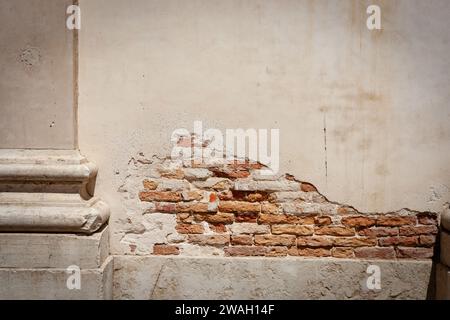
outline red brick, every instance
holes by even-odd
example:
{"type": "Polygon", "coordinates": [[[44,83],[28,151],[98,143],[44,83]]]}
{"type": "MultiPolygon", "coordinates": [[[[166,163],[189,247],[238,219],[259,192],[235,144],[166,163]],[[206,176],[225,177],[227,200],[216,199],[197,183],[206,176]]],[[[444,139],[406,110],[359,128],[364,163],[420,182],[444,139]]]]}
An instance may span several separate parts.
{"type": "Polygon", "coordinates": [[[262,203],[261,206],[261,213],[264,214],[276,214],[280,213],[281,209],[280,208],[277,204],[267,203],[262,203]]]}
{"type": "Polygon", "coordinates": [[[371,259],[395,259],[396,256],[394,248],[390,247],[386,247],[382,248],[378,247],[362,247],[358,248],[355,248],[355,254],[356,258],[371,259]]]}
{"type": "Polygon", "coordinates": [[[299,217],[294,215],[278,214],[260,214],[258,219],[258,223],[263,224],[314,224],[314,217],[299,217]]]}
{"type": "Polygon", "coordinates": [[[193,213],[206,213],[211,212],[209,208],[208,203],[202,203],[198,202],[196,203],[178,203],[176,204],[176,208],[178,212],[193,213]]]}
{"type": "Polygon", "coordinates": [[[219,204],[219,211],[224,212],[226,212],[231,213],[229,212],[238,213],[259,213],[260,211],[260,204],[258,203],[253,203],[241,201],[221,201],[219,204]]]}
{"type": "Polygon", "coordinates": [[[174,179],[183,179],[184,177],[184,173],[182,169],[160,169],[159,171],[162,177],[174,179]]]}
{"type": "Polygon", "coordinates": [[[432,248],[413,248],[399,247],[396,249],[397,257],[397,258],[408,259],[418,259],[416,260],[427,259],[432,258],[434,253],[432,248]]]}
{"type": "Polygon", "coordinates": [[[374,246],[377,244],[377,240],[372,238],[362,238],[364,237],[358,238],[354,237],[350,238],[345,238],[341,237],[339,238],[335,238],[334,241],[334,245],[338,246],[347,247],[357,247],[370,246],[374,246]]]}
{"type": "Polygon", "coordinates": [[[234,215],[229,213],[219,213],[215,214],[196,214],[195,217],[196,221],[206,221],[213,224],[230,224],[234,222],[234,215]]]}
{"type": "Polygon", "coordinates": [[[337,213],[340,215],[357,214],[358,212],[353,208],[346,206],[342,206],[337,209],[337,213]]]}
{"type": "Polygon", "coordinates": [[[144,188],[147,190],[155,190],[157,188],[158,184],[157,182],[149,180],[144,180],[143,183],[144,188]]]}
{"type": "Polygon", "coordinates": [[[271,230],[272,228],[272,234],[285,234],[300,235],[304,236],[311,235],[314,233],[314,227],[311,225],[300,225],[284,224],[281,224],[277,225],[272,225],[271,230]]]}
{"type": "Polygon", "coordinates": [[[354,256],[354,250],[353,248],[339,247],[334,247],[336,248],[332,248],[331,253],[333,257],[338,258],[353,258],[354,256]]]}
{"type": "Polygon", "coordinates": [[[318,248],[299,248],[298,247],[297,252],[299,256],[319,257],[327,257],[331,256],[331,251],[330,249],[318,248]]]}
{"type": "Polygon", "coordinates": [[[221,191],[218,193],[218,197],[219,199],[224,201],[231,200],[233,199],[233,195],[231,191],[229,190],[224,190],[226,191],[221,191]]]}
{"type": "Polygon", "coordinates": [[[198,191],[185,191],[181,193],[182,197],[184,201],[192,201],[196,200],[198,201],[202,199],[204,194],[198,191]]]}
{"type": "Polygon", "coordinates": [[[326,227],[322,227],[316,228],[315,233],[317,235],[322,235],[341,236],[351,236],[355,235],[355,231],[353,229],[341,226],[324,226],[326,227]]]}
{"type": "Polygon", "coordinates": [[[425,212],[423,213],[418,213],[417,216],[419,224],[428,225],[437,225],[437,215],[434,213],[425,212]]]}
{"type": "Polygon", "coordinates": [[[161,213],[175,213],[177,212],[176,208],[176,204],[174,203],[156,202],[155,203],[155,211],[161,213]]]}
{"type": "Polygon", "coordinates": [[[422,226],[408,226],[400,227],[399,231],[400,235],[408,236],[415,235],[422,235],[437,234],[438,230],[438,228],[434,225],[426,225],[422,226]]]}
{"type": "Polygon", "coordinates": [[[398,228],[379,227],[375,227],[373,228],[363,229],[359,231],[358,230],[358,234],[362,236],[373,237],[374,237],[397,236],[399,233],[398,228]]]}
{"type": "Polygon", "coordinates": [[[202,234],[204,231],[204,229],[202,225],[196,224],[177,224],[176,229],[178,233],[183,234],[202,234]]]}
{"type": "Polygon", "coordinates": [[[416,217],[408,216],[379,216],[377,220],[377,225],[381,226],[385,226],[396,227],[407,225],[415,225],[416,223],[416,217]]]}
{"type": "Polygon", "coordinates": [[[379,245],[382,246],[416,246],[418,243],[418,237],[416,236],[411,236],[407,237],[403,236],[397,236],[395,237],[388,237],[380,238],[379,241],[379,245]]]}
{"type": "Polygon", "coordinates": [[[266,252],[265,256],[270,257],[276,257],[287,256],[288,252],[288,248],[287,247],[283,247],[277,246],[275,247],[268,247],[266,252]]]}
{"type": "Polygon", "coordinates": [[[303,182],[301,184],[301,191],[306,192],[317,192],[317,190],[315,186],[309,183],[303,182]]]}
{"type": "Polygon", "coordinates": [[[364,227],[366,228],[375,225],[376,221],[376,219],[365,216],[347,216],[342,218],[342,224],[351,227],[364,227]]]}
{"type": "Polygon", "coordinates": [[[229,244],[230,240],[230,236],[228,234],[208,235],[204,235],[197,234],[199,235],[188,235],[188,241],[195,244],[202,245],[217,246],[221,246],[229,244]]]}
{"type": "Polygon", "coordinates": [[[257,202],[266,201],[268,198],[268,193],[266,192],[245,191],[243,191],[233,190],[232,193],[233,197],[235,200],[253,202],[257,202]]]}
{"type": "Polygon", "coordinates": [[[247,222],[256,223],[258,218],[258,214],[256,213],[237,213],[235,216],[235,221],[238,222],[247,222]]]}
{"type": "Polygon", "coordinates": [[[225,255],[228,256],[264,256],[267,251],[267,247],[255,246],[231,246],[233,247],[228,247],[224,248],[225,255]]]}
{"type": "Polygon", "coordinates": [[[314,223],[317,225],[329,225],[333,222],[332,221],[331,217],[327,216],[318,216],[314,218],[314,223]]]}
{"type": "Polygon", "coordinates": [[[421,246],[430,247],[434,246],[436,242],[436,236],[434,235],[421,235],[419,238],[419,243],[421,246]]]}
{"type": "Polygon", "coordinates": [[[182,200],[181,194],[179,192],[165,191],[144,191],[139,193],[139,197],[141,201],[154,201],[173,202],[177,202],[182,200]]]}
{"type": "Polygon", "coordinates": [[[177,246],[161,244],[155,244],[153,247],[153,254],[156,255],[178,255],[179,253],[179,249],[177,246]]]}
{"type": "Polygon", "coordinates": [[[328,237],[322,237],[315,236],[311,237],[298,237],[297,240],[297,246],[300,247],[304,247],[302,246],[309,247],[331,247],[333,244],[333,239],[332,239],[328,237]]]}
{"type": "Polygon", "coordinates": [[[187,213],[181,213],[177,214],[177,222],[192,223],[194,221],[194,217],[191,215],[187,213]]]}
{"type": "Polygon", "coordinates": [[[209,228],[214,232],[219,233],[223,233],[227,232],[226,226],[223,224],[209,224],[209,228]]]}
{"type": "Polygon", "coordinates": [[[255,235],[255,245],[274,246],[280,245],[285,246],[290,246],[295,245],[296,237],[292,235],[255,235]]]}
{"type": "Polygon", "coordinates": [[[234,235],[236,236],[231,236],[231,244],[234,245],[252,245],[253,243],[253,236],[251,235],[234,235]]]}

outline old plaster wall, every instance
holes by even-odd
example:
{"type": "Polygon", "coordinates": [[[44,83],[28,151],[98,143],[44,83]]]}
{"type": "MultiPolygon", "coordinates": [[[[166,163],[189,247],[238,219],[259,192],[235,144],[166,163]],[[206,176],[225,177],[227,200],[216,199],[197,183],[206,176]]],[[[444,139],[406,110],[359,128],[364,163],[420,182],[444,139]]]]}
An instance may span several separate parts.
{"type": "Polygon", "coordinates": [[[66,9],[68,5],[73,4],[73,0],[42,0],[36,1],[18,0],[14,1],[2,0],[0,6],[0,148],[31,148],[72,149],[76,146],[74,95],[74,46],[73,31],[66,29],[66,9]]]}
{"type": "Polygon", "coordinates": [[[125,252],[120,243],[125,233],[126,210],[118,191],[128,173],[129,159],[142,152],[147,158],[169,154],[171,148],[170,135],[175,128],[193,129],[193,120],[202,120],[205,128],[280,128],[280,172],[288,172],[303,181],[312,182],[328,199],[353,206],[363,212],[388,212],[406,207],[414,210],[439,212],[450,197],[449,177],[450,143],[449,109],[450,61],[449,51],[450,3],[445,0],[353,1],[349,0],[307,1],[227,1],[135,0],[131,3],[117,0],[81,1],[83,27],[80,31],[79,110],[79,143],[81,152],[101,167],[96,192],[111,205],[112,252],[119,255],[125,252]],[[366,7],[374,2],[382,8],[382,31],[369,31],[366,27],[366,7]]]}

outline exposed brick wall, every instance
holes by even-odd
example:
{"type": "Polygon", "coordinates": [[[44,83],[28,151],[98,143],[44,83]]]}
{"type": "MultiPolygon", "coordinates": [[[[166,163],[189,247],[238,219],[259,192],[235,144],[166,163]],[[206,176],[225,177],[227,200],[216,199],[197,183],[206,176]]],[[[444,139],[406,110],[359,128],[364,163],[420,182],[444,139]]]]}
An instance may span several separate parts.
{"type": "MultiPolygon", "coordinates": [[[[139,200],[146,205],[143,214],[151,219],[151,215],[169,215],[174,221],[174,231],[148,242],[154,255],[187,255],[193,247],[214,248],[214,253],[229,256],[262,256],[271,257],[294,256],[313,257],[401,259],[428,259],[432,257],[438,229],[438,218],[435,213],[414,211],[405,209],[396,212],[371,214],[359,212],[352,207],[328,201],[312,184],[300,181],[289,174],[265,177],[258,174],[259,164],[246,162],[236,162],[223,166],[205,166],[191,167],[166,159],[145,163],[146,178],[140,180],[139,200]]],[[[150,239],[152,230],[143,230],[134,233],[147,234],[150,239]]],[[[137,247],[133,243],[132,251],[137,247]]]]}

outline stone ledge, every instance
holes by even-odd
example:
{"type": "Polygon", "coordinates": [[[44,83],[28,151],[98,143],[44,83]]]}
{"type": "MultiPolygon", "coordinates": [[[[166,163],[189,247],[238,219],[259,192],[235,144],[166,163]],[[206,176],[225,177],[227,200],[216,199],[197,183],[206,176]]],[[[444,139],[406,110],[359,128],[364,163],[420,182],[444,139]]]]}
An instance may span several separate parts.
{"type": "Polygon", "coordinates": [[[0,299],[7,300],[14,299],[25,300],[46,299],[65,299],[69,300],[78,299],[101,300],[112,299],[112,283],[113,259],[110,255],[104,262],[100,268],[92,269],[81,269],[81,286],[80,290],[75,289],[69,290],[66,285],[69,274],[66,269],[22,269],[0,268],[0,299]]]}
{"type": "Polygon", "coordinates": [[[0,268],[19,268],[23,269],[42,268],[66,268],[71,265],[76,265],[83,269],[93,269],[98,268],[102,265],[109,253],[109,231],[107,226],[101,230],[91,235],[58,234],[20,233],[0,233],[0,268]]]}
{"type": "Polygon", "coordinates": [[[144,257],[132,256],[114,256],[114,299],[121,299],[427,299],[431,293],[429,287],[432,276],[432,261],[353,260],[309,258],[265,258],[245,257],[241,258],[167,257],[148,256],[144,257]],[[381,290],[373,291],[367,289],[364,284],[369,276],[366,272],[370,264],[379,265],[381,272],[381,290]]]}

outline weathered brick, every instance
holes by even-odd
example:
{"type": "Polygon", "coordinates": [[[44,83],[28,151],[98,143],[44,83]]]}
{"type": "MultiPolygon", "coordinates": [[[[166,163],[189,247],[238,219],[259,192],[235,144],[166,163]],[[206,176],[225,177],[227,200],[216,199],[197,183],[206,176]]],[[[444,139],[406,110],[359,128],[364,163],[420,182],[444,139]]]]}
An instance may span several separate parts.
{"type": "Polygon", "coordinates": [[[159,244],[155,244],[153,247],[153,254],[156,255],[177,255],[180,253],[178,247],[173,245],[159,244]]]}
{"type": "Polygon", "coordinates": [[[255,235],[255,245],[274,246],[280,245],[285,246],[290,246],[294,245],[296,241],[296,237],[292,235],[255,235]]]}
{"type": "Polygon", "coordinates": [[[187,224],[183,223],[185,224],[177,224],[176,229],[178,233],[185,234],[202,234],[204,231],[204,229],[202,225],[196,224],[187,224]]]}
{"type": "Polygon", "coordinates": [[[212,172],[209,170],[205,168],[185,168],[184,171],[185,178],[189,181],[198,180],[205,180],[210,177],[212,176],[212,172]]]}
{"type": "Polygon", "coordinates": [[[158,187],[158,183],[154,181],[150,180],[144,180],[143,183],[144,188],[147,190],[154,190],[158,187]]]}
{"type": "Polygon", "coordinates": [[[181,213],[177,214],[177,222],[179,222],[190,223],[194,221],[194,217],[188,213],[181,213]]]}
{"type": "Polygon", "coordinates": [[[272,233],[275,234],[285,234],[300,235],[304,236],[311,235],[314,233],[314,227],[311,225],[304,225],[282,224],[275,224],[277,225],[272,225],[272,233]]]}
{"type": "Polygon", "coordinates": [[[253,236],[249,235],[232,235],[231,238],[231,244],[234,245],[252,245],[253,243],[253,236]]]}
{"type": "Polygon", "coordinates": [[[208,225],[211,231],[215,232],[216,233],[223,233],[227,232],[227,229],[225,224],[217,223],[211,224],[213,223],[209,223],[208,225]]]}
{"type": "Polygon", "coordinates": [[[231,246],[233,247],[228,247],[224,248],[224,251],[226,256],[264,256],[267,250],[267,248],[266,247],[256,246],[231,246]]]}
{"type": "Polygon", "coordinates": [[[206,221],[213,224],[230,224],[234,222],[234,215],[229,213],[219,213],[215,214],[197,214],[194,216],[197,221],[206,221]]]}
{"type": "Polygon", "coordinates": [[[333,239],[332,239],[328,237],[313,236],[311,237],[298,237],[297,240],[297,246],[300,247],[331,247],[333,244],[333,239]]]}
{"type": "Polygon", "coordinates": [[[188,182],[184,180],[170,179],[162,179],[158,181],[158,186],[157,190],[160,191],[178,191],[180,192],[188,189],[189,188],[189,184],[188,182]]]}
{"type": "Polygon", "coordinates": [[[306,182],[302,182],[301,185],[301,190],[305,192],[317,192],[317,190],[315,186],[311,184],[306,182]]]}
{"type": "Polygon", "coordinates": [[[419,224],[428,225],[437,225],[437,216],[435,213],[425,212],[423,213],[418,213],[417,216],[419,224]]]}
{"type": "Polygon", "coordinates": [[[434,253],[432,248],[414,248],[402,247],[398,247],[396,250],[397,258],[408,259],[428,259],[433,257],[433,253],[434,253]]]}
{"type": "Polygon", "coordinates": [[[240,180],[236,180],[234,186],[234,190],[249,191],[270,191],[274,192],[279,191],[298,191],[300,188],[300,183],[293,181],[256,181],[240,180]]]}
{"type": "Polygon", "coordinates": [[[380,246],[414,246],[418,245],[418,237],[416,236],[395,236],[393,237],[386,237],[380,238],[378,242],[380,246]]]}
{"type": "Polygon", "coordinates": [[[340,226],[325,226],[316,228],[315,233],[315,234],[320,235],[343,236],[350,236],[355,235],[355,233],[354,229],[346,227],[340,226]]]}
{"type": "Polygon", "coordinates": [[[255,202],[259,202],[266,201],[268,198],[268,193],[266,192],[247,191],[243,191],[233,190],[232,193],[234,200],[242,201],[255,202]]]}
{"type": "Polygon", "coordinates": [[[299,256],[318,257],[327,257],[331,256],[331,251],[330,249],[320,248],[299,248],[298,247],[297,252],[299,256]]]}
{"type": "Polygon", "coordinates": [[[221,201],[219,204],[219,211],[223,212],[227,212],[242,213],[240,212],[249,213],[253,212],[255,213],[259,213],[260,211],[260,205],[259,203],[255,203],[240,201],[221,201]]]}
{"type": "Polygon", "coordinates": [[[261,206],[261,213],[266,214],[277,214],[281,212],[281,208],[278,205],[269,203],[262,203],[261,206]]]}
{"type": "Polygon", "coordinates": [[[333,257],[340,258],[353,258],[354,256],[354,250],[353,248],[343,247],[334,247],[336,248],[332,248],[331,253],[333,257]]]}
{"type": "Polygon", "coordinates": [[[159,202],[155,202],[155,212],[162,213],[175,213],[177,212],[175,203],[159,202]]]}
{"type": "Polygon", "coordinates": [[[354,237],[350,238],[339,237],[334,239],[334,245],[338,246],[347,247],[357,247],[370,246],[374,246],[377,244],[377,240],[372,238],[362,238],[364,237],[358,238],[354,237]]]}
{"type": "Polygon", "coordinates": [[[203,199],[203,193],[198,191],[183,191],[181,194],[184,201],[195,201],[195,200],[199,201],[203,199]]]}
{"type": "Polygon", "coordinates": [[[288,248],[286,247],[277,246],[273,247],[268,247],[266,251],[265,256],[270,257],[278,257],[287,256],[288,252],[288,248]]]}
{"type": "Polygon", "coordinates": [[[358,248],[355,248],[354,251],[355,251],[355,255],[357,258],[370,259],[395,259],[396,256],[394,248],[390,247],[386,247],[382,248],[378,247],[362,247],[358,248]]]}
{"type": "Polygon", "coordinates": [[[314,223],[317,225],[329,225],[333,222],[332,221],[331,217],[327,216],[318,216],[314,218],[314,223]]]}
{"type": "Polygon", "coordinates": [[[374,228],[369,228],[360,230],[359,229],[358,234],[362,236],[373,237],[374,237],[397,236],[399,233],[398,228],[380,227],[372,227],[374,228]]]}
{"type": "Polygon", "coordinates": [[[214,174],[215,176],[220,177],[233,179],[242,178],[247,178],[250,174],[248,170],[248,169],[240,167],[234,167],[224,166],[226,167],[221,167],[211,168],[211,170],[214,174]]]}
{"type": "Polygon", "coordinates": [[[370,227],[376,224],[376,219],[365,216],[346,216],[341,219],[342,224],[351,227],[359,227],[357,228],[363,227],[365,228],[370,227]]]}
{"type": "Polygon", "coordinates": [[[303,218],[291,215],[279,214],[260,214],[258,219],[258,223],[263,224],[314,224],[314,217],[303,217],[303,218]]]}
{"type": "Polygon", "coordinates": [[[358,214],[357,210],[354,209],[354,208],[347,206],[341,206],[337,208],[337,214],[342,215],[353,215],[358,214]]]}
{"type": "Polygon", "coordinates": [[[422,226],[408,226],[400,227],[399,230],[399,234],[405,236],[418,235],[422,235],[437,234],[438,230],[438,228],[434,225],[426,225],[422,226]]]}
{"type": "Polygon", "coordinates": [[[232,234],[265,234],[270,232],[270,227],[267,225],[261,225],[254,223],[234,223],[229,227],[232,234]]]}
{"type": "Polygon", "coordinates": [[[139,193],[139,197],[141,201],[154,201],[173,202],[177,202],[182,200],[182,198],[179,192],[165,191],[144,191],[139,193]]]}
{"type": "Polygon", "coordinates": [[[192,184],[196,187],[202,189],[212,189],[218,191],[223,191],[231,188],[233,184],[229,179],[215,177],[211,177],[204,181],[193,181],[192,184]]]}
{"type": "Polygon", "coordinates": [[[416,217],[408,216],[381,216],[377,218],[377,225],[382,226],[388,226],[393,227],[398,226],[396,227],[407,225],[415,225],[416,223],[416,217]]]}
{"type": "Polygon", "coordinates": [[[223,201],[233,200],[233,195],[232,191],[228,190],[226,190],[218,192],[218,198],[223,201]]]}
{"type": "Polygon", "coordinates": [[[246,222],[257,223],[258,215],[258,213],[236,213],[235,216],[235,221],[238,222],[246,222]]]}
{"type": "Polygon", "coordinates": [[[419,238],[419,243],[421,246],[430,247],[434,246],[436,242],[436,236],[434,235],[420,235],[419,238]]]}
{"type": "Polygon", "coordinates": [[[162,177],[173,179],[182,179],[184,178],[184,174],[183,170],[178,168],[176,169],[171,169],[161,168],[159,171],[162,177]]]}
{"type": "Polygon", "coordinates": [[[290,214],[302,215],[303,214],[314,214],[333,215],[336,213],[337,205],[330,203],[317,203],[299,202],[287,203],[282,203],[283,212],[290,214]]]}
{"type": "Polygon", "coordinates": [[[221,246],[229,244],[230,240],[230,236],[227,234],[207,235],[201,234],[191,235],[188,235],[188,241],[195,244],[202,245],[217,246],[221,246]]]}
{"type": "Polygon", "coordinates": [[[188,202],[190,203],[178,203],[176,204],[176,208],[178,212],[193,213],[206,213],[211,212],[208,203],[202,203],[198,202],[194,203],[188,202]]]}

